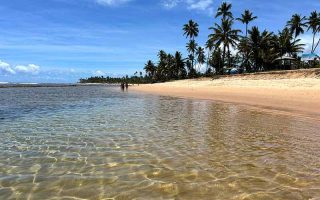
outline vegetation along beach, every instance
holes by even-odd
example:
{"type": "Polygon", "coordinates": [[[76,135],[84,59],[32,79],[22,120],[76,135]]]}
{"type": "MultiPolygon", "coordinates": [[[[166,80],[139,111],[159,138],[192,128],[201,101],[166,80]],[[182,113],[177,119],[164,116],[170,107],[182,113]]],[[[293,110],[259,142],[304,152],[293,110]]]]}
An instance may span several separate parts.
{"type": "Polygon", "coordinates": [[[271,0],[267,1],[245,0],[237,1],[191,0],[31,0],[2,0],[0,4],[0,110],[0,200],[22,199],[31,200],[170,200],[320,200],[320,1],[271,0]]]}

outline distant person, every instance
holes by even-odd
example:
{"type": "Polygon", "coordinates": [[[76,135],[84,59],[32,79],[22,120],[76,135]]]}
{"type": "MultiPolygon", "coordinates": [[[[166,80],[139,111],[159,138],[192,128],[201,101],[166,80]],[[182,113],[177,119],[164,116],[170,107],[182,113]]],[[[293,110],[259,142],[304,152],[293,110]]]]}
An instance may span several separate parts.
{"type": "Polygon", "coordinates": [[[121,90],[123,90],[124,92],[125,85],[122,81],[121,83],[121,90]]]}
{"type": "Polygon", "coordinates": [[[128,82],[125,83],[126,90],[128,90],[128,82]]]}

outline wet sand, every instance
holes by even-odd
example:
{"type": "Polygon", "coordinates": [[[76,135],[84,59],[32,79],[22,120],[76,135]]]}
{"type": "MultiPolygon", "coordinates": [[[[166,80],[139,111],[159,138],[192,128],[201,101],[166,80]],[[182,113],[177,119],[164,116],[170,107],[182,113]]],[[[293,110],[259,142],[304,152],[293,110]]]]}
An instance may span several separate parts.
{"type": "Polygon", "coordinates": [[[132,90],[140,92],[180,97],[190,98],[205,99],[232,103],[236,103],[278,110],[315,117],[320,120],[320,87],[319,70],[299,70],[286,73],[282,72],[262,73],[251,75],[230,76],[220,77],[218,79],[206,78],[186,80],[182,80],[170,82],[153,84],[148,84],[132,87],[132,90]]]}

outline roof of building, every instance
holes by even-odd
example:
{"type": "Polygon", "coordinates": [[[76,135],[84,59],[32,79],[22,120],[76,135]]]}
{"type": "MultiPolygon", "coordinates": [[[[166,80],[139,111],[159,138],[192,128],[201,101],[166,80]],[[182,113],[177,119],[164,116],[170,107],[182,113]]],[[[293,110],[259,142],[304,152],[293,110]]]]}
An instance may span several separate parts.
{"type": "Polygon", "coordinates": [[[296,60],[296,58],[288,56],[282,56],[277,58],[273,61],[284,60],[296,60]]]}
{"type": "Polygon", "coordinates": [[[310,54],[302,54],[301,58],[303,59],[301,60],[310,60],[319,59],[320,58],[317,54],[313,53],[308,53],[310,54]]]}

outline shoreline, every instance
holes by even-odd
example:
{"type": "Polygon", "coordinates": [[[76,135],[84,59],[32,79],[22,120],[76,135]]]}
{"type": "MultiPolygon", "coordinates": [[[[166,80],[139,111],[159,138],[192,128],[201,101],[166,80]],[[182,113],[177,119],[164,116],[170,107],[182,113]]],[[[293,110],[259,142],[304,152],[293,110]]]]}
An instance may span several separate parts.
{"type": "Polygon", "coordinates": [[[299,115],[308,116],[320,120],[320,79],[312,77],[313,78],[288,78],[274,79],[270,78],[266,79],[254,79],[243,76],[241,77],[225,77],[217,79],[206,78],[181,80],[177,81],[162,83],[140,85],[131,87],[131,91],[168,96],[183,98],[187,98],[207,100],[251,106],[287,112],[299,115]]]}
{"type": "Polygon", "coordinates": [[[6,84],[0,84],[0,89],[7,88],[47,88],[66,87],[74,87],[93,86],[102,86],[113,87],[117,87],[121,85],[119,84],[100,83],[32,83],[34,84],[26,83],[8,83],[6,84]]]}

